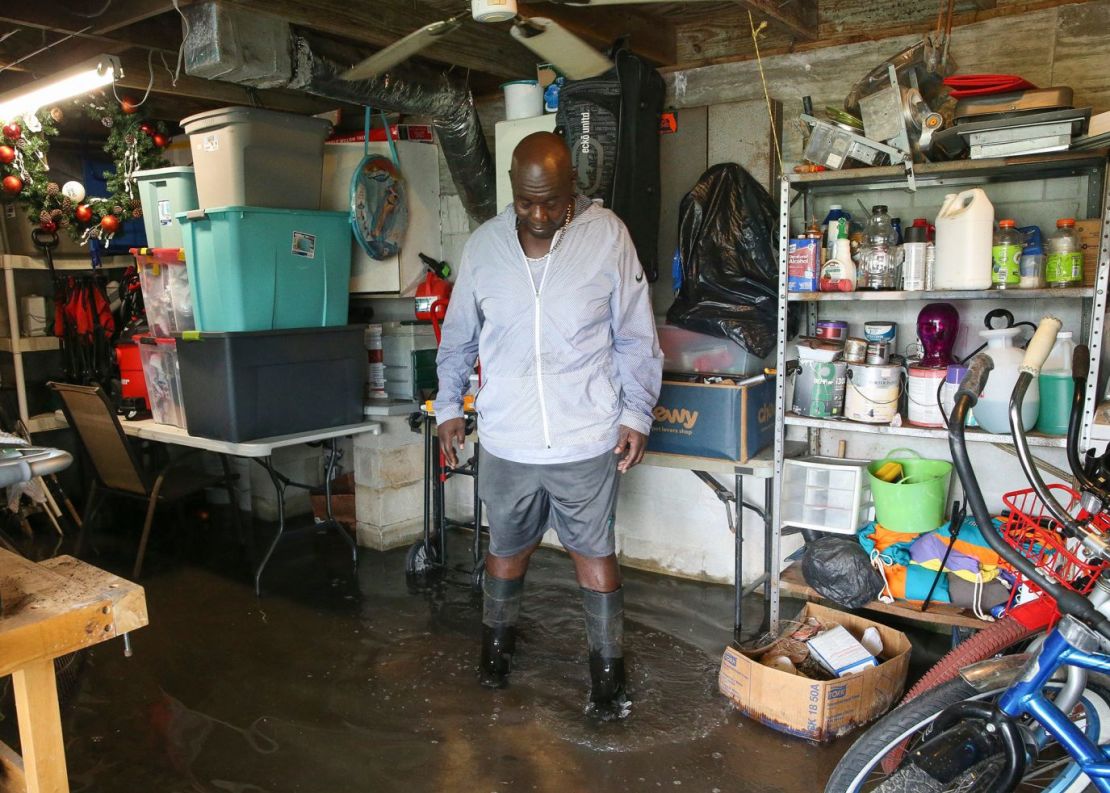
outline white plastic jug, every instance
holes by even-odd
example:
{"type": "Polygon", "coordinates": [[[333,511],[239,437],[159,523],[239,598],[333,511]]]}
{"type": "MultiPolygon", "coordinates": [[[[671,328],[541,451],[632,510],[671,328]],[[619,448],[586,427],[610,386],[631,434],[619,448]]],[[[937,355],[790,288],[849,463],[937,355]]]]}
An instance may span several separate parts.
{"type": "MultiPolygon", "coordinates": [[[[975,418],[981,427],[992,433],[1009,434],[1010,428],[1008,412],[1010,397],[1019,374],[1024,352],[1013,345],[1013,339],[1021,332],[1021,328],[1003,328],[979,331],[981,337],[986,340],[988,346],[985,352],[992,358],[994,365],[982,395],[975,407],[975,418]]],[[[1033,429],[1038,417],[1040,402],[1038,382],[1035,378],[1029,386],[1023,401],[1022,418],[1026,431],[1033,429]]]]}
{"type": "Polygon", "coordinates": [[[994,220],[994,208],[982,188],[973,188],[960,193],[947,195],[936,218],[935,263],[934,288],[938,290],[978,290],[991,288],[991,251],[994,220]]]}

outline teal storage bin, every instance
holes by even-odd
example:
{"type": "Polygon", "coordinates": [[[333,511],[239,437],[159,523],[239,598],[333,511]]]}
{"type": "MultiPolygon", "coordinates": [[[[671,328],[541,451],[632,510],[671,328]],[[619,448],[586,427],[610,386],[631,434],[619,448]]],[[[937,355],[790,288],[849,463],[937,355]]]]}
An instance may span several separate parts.
{"type": "Polygon", "coordinates": [[[137,171],[135,177],[143,212],[143,219],[148,248],[182,248],[182,237],[180,225],[174,218],[178,214],[195,210],[199,207],[194,170],[190,165],[137,171]]]}
{"type": "Polygon", "coordinates": [[[230,332],[336,326],[347,324],[351,257],[351,230],[348,213],[261,208],[236,206],[200,210],[179,214],[188,273],[194,301],[196,329],[205,332],[230,332]]]}

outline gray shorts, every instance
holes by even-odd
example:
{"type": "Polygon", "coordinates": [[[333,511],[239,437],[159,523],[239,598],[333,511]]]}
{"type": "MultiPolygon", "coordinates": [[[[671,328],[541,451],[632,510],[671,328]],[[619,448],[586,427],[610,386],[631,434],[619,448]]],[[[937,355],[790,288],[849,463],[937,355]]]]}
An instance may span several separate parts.
{"type": "Polygon", "coordinates": [[[586,557],[603,557],[615,553],[614,520],[618,487],[618,455],[608,452],[597,457],[577,462],[554,464],[530,464],[508,461],[495,456],[480,448],[479,471],[479,495],[485,505],[490,529],[489,554],[502,557],[513,556],[537,544],[548,528],[555,528],[562,544],[566,549],[586,557]]]}

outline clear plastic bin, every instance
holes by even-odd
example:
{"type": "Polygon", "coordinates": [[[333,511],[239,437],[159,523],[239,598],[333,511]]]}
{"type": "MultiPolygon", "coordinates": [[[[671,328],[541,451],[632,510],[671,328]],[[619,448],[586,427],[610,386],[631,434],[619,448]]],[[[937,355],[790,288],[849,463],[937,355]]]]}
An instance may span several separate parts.
{"type": "Polygon", "coordinates": [[[782,491],[781,518],[783,524],[799,528],[839,534],[855,534],[860,527],[871,520],[873,505],[867,475],[868,461],[864,461],[815,456],[797,459],[789,459],[784,462],[782,491]]]}
{"type": "Polygon", "coordinates": [[[669,325],[659,325],[657,329],[660,346],[664,354],[664,370],[669,372],[684,373],[747,375],[759,372],[763,367],[765,360],[754,356],[732,340],[708,335],[669,325]]]}
{"type": "Polygon", "coordinates": [[[175,339],[143,337],[139,339],[140,353],[153,420],[157,423],[172,425],[183,429],[187,427],[177,349],[175,339]]]}
{"type": "Polygon", "coordinates": [[[172,334],[195,329],[194,307],[188,272],[184,257],[184,250],[179,248],[143,249],[132,248],[131,252],[134,257],[139,274],[148,324],[151,334],[157,337],[167,337],[172,334]]]}

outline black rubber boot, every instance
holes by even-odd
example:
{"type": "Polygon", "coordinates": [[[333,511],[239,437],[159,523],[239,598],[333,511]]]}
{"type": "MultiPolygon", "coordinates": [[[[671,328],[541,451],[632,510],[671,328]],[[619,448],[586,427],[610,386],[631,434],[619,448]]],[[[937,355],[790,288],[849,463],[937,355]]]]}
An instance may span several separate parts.
{"type": "Polygon", "coordinates": [[[481,659],[479,669],[479,679],[482,686],[489,688],[504,688],[507,684],[507,677],[511,670],[512,655],[515,651],[515,626],[519,613],[523,590],[523,578],[509,580],[493,577],[487,570],[483,583],[483,622],[481,659]]]}
{"type": "Polygon", "coordinates": [[[590,704],[586,712],[604,721],[626,718],[630,711],[631,703],[625,692],[625,669],[623,655],[623,590],[619,588],[613,592],[603,593],[582,588],[589,652],[589,663],[591,679],[590,704]]]}

